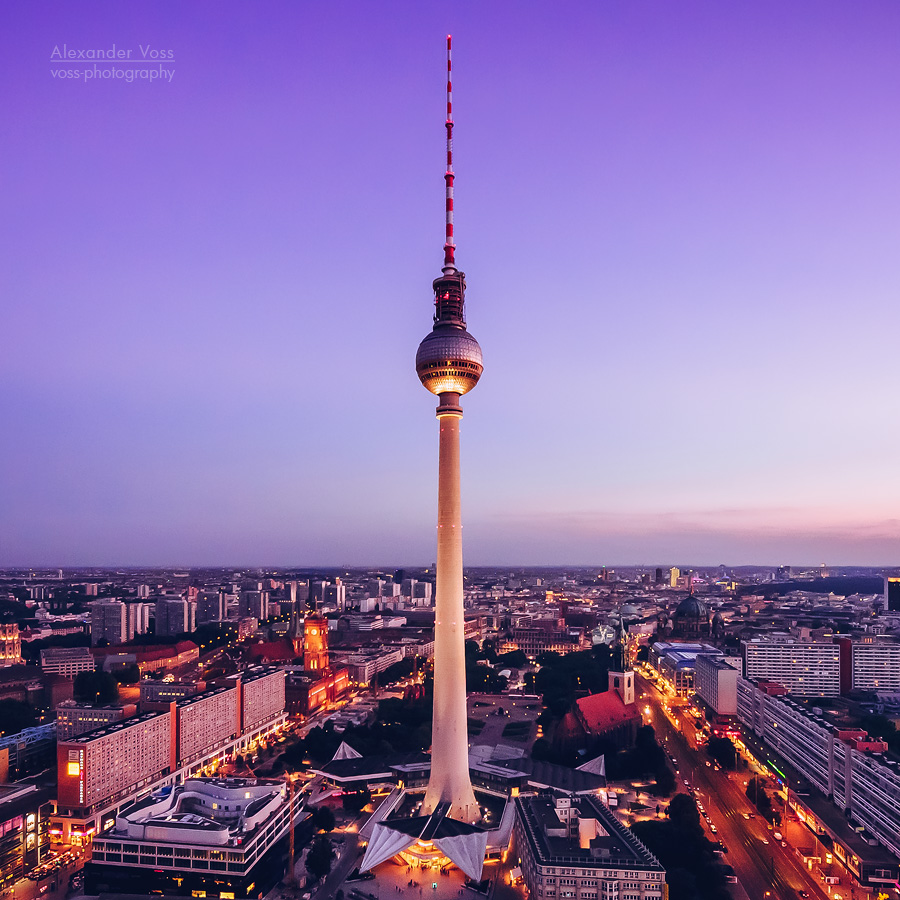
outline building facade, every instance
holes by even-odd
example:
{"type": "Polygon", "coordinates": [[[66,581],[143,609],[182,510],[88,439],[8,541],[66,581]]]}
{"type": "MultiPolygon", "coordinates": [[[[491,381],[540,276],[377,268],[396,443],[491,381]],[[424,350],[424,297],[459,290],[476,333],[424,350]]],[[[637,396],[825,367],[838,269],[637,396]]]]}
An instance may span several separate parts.
{"type": "Polygon", "coordinates": [[[516,798],[515,845],[520,856],[522,876],[531,895],[537,898],[595,900],[666,900],[665,870],[645,846],[594,796],[558,797],[539,795],[516,798]]]}
{"type": "Polygon", "coordinates": [[[73,648],[49,648],[41,650],[41,667],[44,673],[61,675],[68,678],[73,678],[81,672],[95,670],[95,658],[88,647],[75,647],[73,648]]]}
{"type": "Polygon", "coordinates": [[[790,694],[808,697],[837,697],[841,692],[840,647],[837,643],[802,641],[790,639],[772,640],[754,639],[742,642],[744,661],[744,677],[751,681],[763,680],[782,684],[790,694]]]}
{"type": "Polygon", "coordinates": [[[717,715],[729,716],[737,714],[737,683],[739,672],[726,663],[723,658],[705,654],[697,655],[694,666],[694,691],[717,715]]]}
{"type": "Polygon", "coordinates": [[[738,717],[743,725],[788,763],[846,815],[847,819],[869,832],[876,841],[897,857],[900,857],[900,761],[887,754],[887,743],[869,737],[859,729],[837,727],[815,709],[809,709],[788,696],[783,687],[772,683],[755,684],[743,678],[738,681],[738,717]]]}
{"type": "Polygon", "coordinates": [[[133,704],[126,704],[110,706],[98,706],[70,701],[65,701],[57,707],[57,741],[66,741],[76,736],[128,718],[137,714],[137,706],[133,704]]]}
{"type": "Polygon", "coordinates": [[[200,778],[188,780],[164,795],[157,796],[117,817],[114,825],[94,841],[91,861],[86,868],[85,889],[91,893],[155,893],[234,900],[264,896],[284,876],[288,833],[305,816],[298,798],[290,793],[283,782],[258,779],[220,779],[200,778]]]}

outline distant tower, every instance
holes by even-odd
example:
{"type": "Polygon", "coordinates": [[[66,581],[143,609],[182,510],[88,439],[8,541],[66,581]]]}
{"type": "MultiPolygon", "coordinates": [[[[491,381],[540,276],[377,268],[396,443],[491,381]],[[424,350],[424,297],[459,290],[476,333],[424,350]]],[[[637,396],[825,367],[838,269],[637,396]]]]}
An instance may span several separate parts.
{"type": "Polygon", "coordinates": [[[442,275],[434,281],[435,306],[433,331],[422,340],[416,356],[416,371],[424,386],[439,397],[439,474],[435,618],[434,689],[431,772],[422,811],[430,814],[441,801],[450,802],[450,817],[469,822],[481,819],[469,776],[465,672],[462,540],[460,497],[459,426],[462,415],[459,398],[475,386],[483,371],[481,347],[465,328],[465,274],[456,268],[453,228],[453,208],[451,40],[447,38],[448,73],[446,135],[447,139],[446,200],[446,224],[442,275]]]}
{"type": "Polygon", "coordinates": [[[329,661],[328,648],[328,621],[322,616],[312,614],[305,617],[304,628],[304,667],[307,671],[327,669],[329,661]]]}

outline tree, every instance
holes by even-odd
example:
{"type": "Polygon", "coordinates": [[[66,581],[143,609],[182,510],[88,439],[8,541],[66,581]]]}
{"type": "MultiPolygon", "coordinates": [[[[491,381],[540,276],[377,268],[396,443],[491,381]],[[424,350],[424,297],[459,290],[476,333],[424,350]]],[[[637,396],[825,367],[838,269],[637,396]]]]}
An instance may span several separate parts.
{"type": "Polygon", "coordinates": [[[652,792],[658,796],[668,796],[675,790],[676,784],[676,780],[673,772],[668,765],[664,765],[655,773],[655,785],[652,792]]]}
{"type": "Polygon", "coordinates": [[[306,865],[307,870],[314,879],[320,879],[330,871],[334,857],[334,850],[328,838],[323,835],[315,838],[307,854],[306,865]]]}
{"type": "Polygon", "coordinates": [[[138,683],[141,677],[138,665],[136,663],[129,666],[117,670],[114,674],[117,683],[130,685],[138,683]]]}
{"type": "Polygon", "coordinates": [[[775,816],[770,799],[765,791],[764,782],[760,777],[753,777],[748,783],[745,794],[754,804],[761,815],[769,821],[773,821],[775,816]]]}
{"type": "Polygon", "coordinates": [[[707,747],[707,753],[725,769],[733,770],[736,764],[737,754],[736,747],[729,738],[711,737],[708,742],[707,747]]]}
{"type": "Polygon", "coordinates": [[[0,734],[15,734],[26,728],[33,727],[36,723],[35,711],[25,702],[13,699],[2,699],[0,703],[0,723],[2,723],[0,734]]]}
{"type": "Polygon", "coordinates": [[[88,671],[79,673],[74,680],[73,691],[74,698],[80,702],[91,703],[98,705],[112,704],[118,700],[118,686],[115,678],[111,673],[100,671],[88,671]]]}
{"type": "Polygon", "coordinates": [[[336,823],[334,814],[329,807],[324,805],[318,807],[313,811],[311,819],[313,828],[320,831],[329,832],[334,829],[336,823]]]}
{"type": "Polygon", "coordinates": [[[371,800],[371,795],[369,789],[364,789],[359,791],[345,794],[342,798],[342,806],[347,811],[359,813],[371,800]]]}
{"type": "Polygon", "coordinates": [[[696,803],[690,795],[678,793],[671,801],[667,810],[670,821],[680,829],[702,833],[702,828],[700,824],[700,814],[696,803]]]}

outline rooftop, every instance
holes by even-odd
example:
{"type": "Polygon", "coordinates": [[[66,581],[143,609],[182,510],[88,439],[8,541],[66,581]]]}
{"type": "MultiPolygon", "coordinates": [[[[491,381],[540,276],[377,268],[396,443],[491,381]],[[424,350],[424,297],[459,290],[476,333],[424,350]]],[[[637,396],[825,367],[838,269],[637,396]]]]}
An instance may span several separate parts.
{"type": "Polygon", "coordinates": [[[662,866],[644,845],[596,798],[586,796],[571,799],[572,808],[576,808],[580,819],[595,819],[601,827],[602,834],[591,840],[588,848],[581,848],[577,838],[561,837],[548,834],[548,830],[566,828],[556,811],[555,798],[544,795],[530,797],[517,797],[516,802],[517,810],[537,865],[565,865],[601,868],[628,866],[633,869],[663,872],[662,866]]]}

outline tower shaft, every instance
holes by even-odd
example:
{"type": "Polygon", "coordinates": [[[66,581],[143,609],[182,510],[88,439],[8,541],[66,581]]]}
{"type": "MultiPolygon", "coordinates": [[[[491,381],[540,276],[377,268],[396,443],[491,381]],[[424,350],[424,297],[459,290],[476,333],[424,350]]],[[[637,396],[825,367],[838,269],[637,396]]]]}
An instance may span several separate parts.
{"type": "Polygon", "coordinates": [[[450,801],[450,817],[469,822],[481,818],[469,776],[464,636],[463,577],[460,482],[459,424],[462,416],[457,394],[441,393],[438,411],[439,429],[439,471],[435,621],[434,690],[431,772],[423,807],[423,812],[430,813],[442,801],[450,801]]]}

